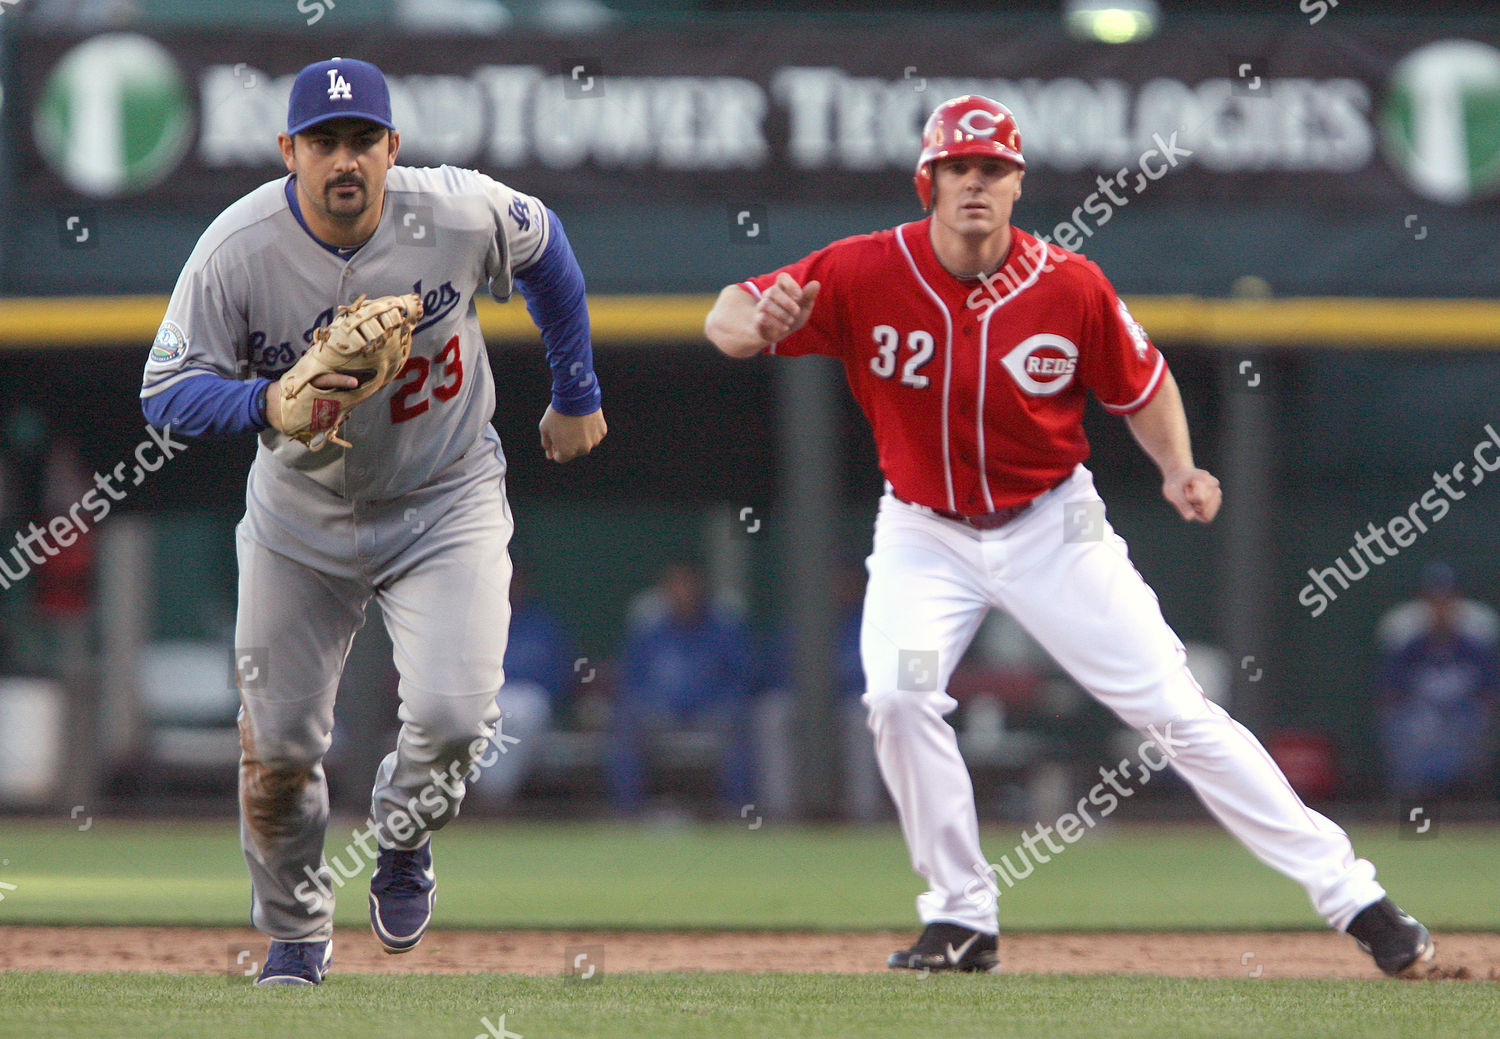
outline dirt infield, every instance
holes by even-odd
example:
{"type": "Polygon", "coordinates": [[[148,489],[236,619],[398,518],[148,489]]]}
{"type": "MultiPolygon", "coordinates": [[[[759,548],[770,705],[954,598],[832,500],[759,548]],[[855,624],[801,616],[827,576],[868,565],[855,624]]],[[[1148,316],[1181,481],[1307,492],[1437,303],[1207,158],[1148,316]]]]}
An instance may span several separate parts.
{"type": "MultiPolygon", "coordinates": [[[[606,973],[692,971],[861,973],[883,970],[887,953],[910,942],[911,933],[433,931],[410,955],[385,955],[369,932],[344,930],[335,935],[335,967],[339,973],[466,973],[567,974],[576,957],[606,973]]],[[[1378,978],[1379,973],[1348,937],[1325,932],[1170,933],[1009,934],[1001,936],[1002,973],[1143,974],[1198,978],[1378,978]]],[[[265,953],[265,939],[251,930],[171,928],[70,928],[17,926],[0,928],[0,971],[49,969],[82,972],[224,973],[254,969],[265,953]]],[[[1439,935],[1434,979],[1500,980],[1500,934],[1439,935]]]]}

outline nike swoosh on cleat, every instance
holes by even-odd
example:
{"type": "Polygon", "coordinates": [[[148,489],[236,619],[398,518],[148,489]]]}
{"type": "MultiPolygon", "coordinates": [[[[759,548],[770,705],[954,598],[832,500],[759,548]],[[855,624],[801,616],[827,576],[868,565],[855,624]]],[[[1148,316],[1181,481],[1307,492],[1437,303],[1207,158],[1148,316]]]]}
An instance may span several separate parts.
{"type": "Polygon", "coordinates": [[[951,965],[957,966],[960,961],[970,948],[977,940],[980,935],[977,932],[973,934],[956,950],[950,941],[947,945],[946,950],[946,954],[951,965]]]}

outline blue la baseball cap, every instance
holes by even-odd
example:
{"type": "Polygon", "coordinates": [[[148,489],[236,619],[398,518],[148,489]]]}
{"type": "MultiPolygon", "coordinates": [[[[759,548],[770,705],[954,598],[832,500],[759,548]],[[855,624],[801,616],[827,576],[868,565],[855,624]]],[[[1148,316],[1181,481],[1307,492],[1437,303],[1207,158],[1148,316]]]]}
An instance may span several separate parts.
{"type": "Polygon", "coordinates": [[[366,119],[393,130],[388,86],[380,69],[373,64],[359,60],[336,57],[304,67],[295,78],[290,97],[287,134],[294,135],[322,122],[341,117],[366,119]]]}

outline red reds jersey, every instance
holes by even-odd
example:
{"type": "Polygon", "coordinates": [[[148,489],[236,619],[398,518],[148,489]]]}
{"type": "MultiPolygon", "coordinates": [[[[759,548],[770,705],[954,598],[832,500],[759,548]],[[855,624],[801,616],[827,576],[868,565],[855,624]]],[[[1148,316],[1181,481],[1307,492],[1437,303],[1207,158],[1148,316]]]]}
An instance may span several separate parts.
{"type": "Polygon", "coordinates": [[[929,240],[929,219],[839,241],[779,270],[739,284],[758,299],[783,270],[800,284],[815,280],[822,286],[807,324],[770,349],[778,355],[824,354],[842,359],[852,392],[872,425],[883,473],[898,496],[915,504],[972,515],[993,512],[1028,500],[1061,482],[1090,452],[1081,424],[1088,390],[1111,412],[1128,415],[1148,404],[1166,373],[1166,363],[1095,263],[1012,227],[1012,246],[1002,269],[985,279],[959,279],[940,266],[929,240]]]}

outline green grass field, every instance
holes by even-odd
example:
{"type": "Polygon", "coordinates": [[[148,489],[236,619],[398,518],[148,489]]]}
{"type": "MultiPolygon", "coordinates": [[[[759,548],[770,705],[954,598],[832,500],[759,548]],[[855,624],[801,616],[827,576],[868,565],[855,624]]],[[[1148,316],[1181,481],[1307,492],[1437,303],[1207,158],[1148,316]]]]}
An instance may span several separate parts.
{"type": "MultiPolygon", "coordinates": [[[[658,829],[596,824],[486,824],[465,819],[439,835],[434,849],[444,888],[443,927],[504,927],[908,929],[914,925],[913,899],[922,890],[895,827],[700,826],[658,829]]],[[[1011,930],[1318,928],[1301,888],[1261,865],[1216,826],[1123,827],[1093,832],[1000,896],[1002,927],[1011,930]]],[[[248,884],[233,822],[149,823],[96,819],[85,832],[72,825],[0,820],[0,882],[16,886],[0,889],[0,923],[242,925],[248,920],[248,884]]],[[[1436,841],[1398,840],[1394,827],[1352,830],[1357,852],[1377,862],[1383,883],[1431,926],[1447,930],[1500,930],[1500,828],[1448,826],[1436,841]]],[[[340,926],[364,926],[365,869],[345,886],[336,918],[340,926]]],[[[1019,830],[990,828],[983,845],[993,859],[1014,849],[1019,830]]],[[[342,850],[355,823],[343,820],[330,826],[326,854],[353,862],[342,850]]]]}
{"type": "Polygon", "coordinates": [[[115,1036],[184,1039],[309,1036],[318,1039],[460,1039],[503,1034],[487,1028],[483,1020],[525,1039],[775,1039],[1047,1037],[1058,1039],[1116,1039],[1120,1037],[1346,1037],[1365,1039],[1493,1037],[1500,1017],[1496,986],[1490,984],[1302,981],[1196,981],[1163,978],[790,975],[615,975],[595,985],[552,978],[501,976],[336,977],[316,990],[260,990],[207,977],[43,974],[0,978],[0,1035],[38,1039],[115,1036]]]}
{"type": "MultiPolygon", "coordinates": [[[[320,1039],[427,1036],[461,1039],[494,1034],[483,1020],[529,1039],[550,1037],[769,1036],[841,1037],[970,1036],[1494,1036],[1500,1033],[1500,985],[1476,982],[1206,980],[1130,977],[844,975],[612,974],[598,983],[513,975],[381,976],[336,974],[317,991],[264,991],[217,976],[0,974],[0,1036],[189,1037],[313,1035],[320,1039]]],[[[441,835],[435,848],[443,889],[438,924],[444,927],[915,929],[912,900],[921,889],[894,828],[804,828],[775,824],[654,829],[596,825],[487,825],[466,819],[441,835]]],[[[233,824],[224,822],[151,824],[99,818],[90,827],[0,820],[0,942],[7,924],[161,924],[245,926],[249,896],[233,824]]],[[[1119,827],[1090,835],[1000,897],[1003,930],[1318,928],[1300,888],[1263,867],[1216,827],[1119,827]]],[[[1449,825],[1435,841],[1398,841],[1393,827],[1353,832],[1357,850],[1379,864],[1382,879],[1406,906],[1438,930],[1500,931],[1500,831],[1449,825]]],[[[346,886],[336,918],[339,928],[366,928],[362,877],[346,886]]],[[[991,857],[1012,850],[1019,831],[995,828],[984,836],[991,857]]],[[[328,854],[338,854],[353,824],[331,827],[328,854]]]]}

